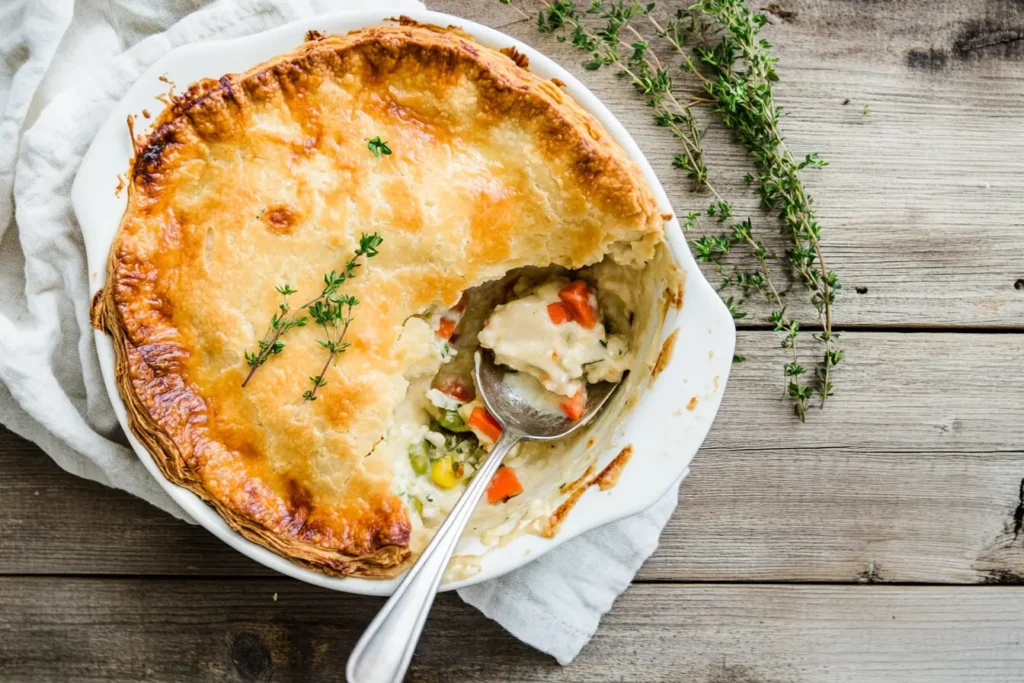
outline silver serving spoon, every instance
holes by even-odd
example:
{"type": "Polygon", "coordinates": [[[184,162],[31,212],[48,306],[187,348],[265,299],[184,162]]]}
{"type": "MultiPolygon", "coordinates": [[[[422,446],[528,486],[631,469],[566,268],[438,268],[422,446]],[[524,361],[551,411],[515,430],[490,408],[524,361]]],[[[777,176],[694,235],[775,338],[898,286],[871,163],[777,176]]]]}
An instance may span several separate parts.
{"type": "Polygon", "coordinates": [[[586,409],[583,418],[574,422],[559,415],[539,412],[503,380],[507,371],[494,363],[491,353],[478,351],[475,356],[474,374],[478,390],[487,408],[504,428],[501,436],[448,516],[393,594],[368,627],[351,654],[346,669],[347,683],[401,683],[408,667],[443,575],[457,543],[477,504],[507,454],[521,441],[551,441],[559,439],[582,427],[596,415],[617,387],[618,383],[602,383],[589,386],[586,409]]]}

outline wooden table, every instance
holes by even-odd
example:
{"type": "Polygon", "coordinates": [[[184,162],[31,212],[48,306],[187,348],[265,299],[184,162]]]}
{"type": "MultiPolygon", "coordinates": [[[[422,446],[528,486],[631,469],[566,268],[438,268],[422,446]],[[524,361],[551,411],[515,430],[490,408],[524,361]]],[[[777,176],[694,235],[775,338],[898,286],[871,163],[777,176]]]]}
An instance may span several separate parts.
{"type": "MultiPolygon", "coordinates": [[[[1024,5],[1013,0],[876,2],[780,0],[771,4],[768,34],[782,59],[779,98],[790,113],[784,125],[794,150],[820,152],[832,165],[807,176],[825,227],[825,252],[845,283],[836,313],[847,351],[831,406],[800,426],[781,399],[780,355],[760,311],[740,323],[739,346],[749,361],[736,366],[717,421],[681,490],[681,502],[654,554],[573,666],[562,669],[450,595],[440,597],[409,677],[416,681],[686,681],[752,683],[795,681],[1024,681],[1024,147],[1024,5]]],[[[225,547],[202,529],[178,522],[140,501],[63,473],[35,447],[3,431],[0,444],[0,681],[337,681],[353,642],[380,602],[318,589],[277,576],[225,547]]],[[[624,83],[603,72],[584,72],[580,56],[493,0],[434,0],[428,5],[484,22],[535,45],[577,73],[627,125],[655,167],[680,213],[700,205],[670,161],[676,146],[624,83]]],[[[750,197],[737,182],[748,158],[713,124],[707,133],[711,170],[732,196],[750,197]]]]}

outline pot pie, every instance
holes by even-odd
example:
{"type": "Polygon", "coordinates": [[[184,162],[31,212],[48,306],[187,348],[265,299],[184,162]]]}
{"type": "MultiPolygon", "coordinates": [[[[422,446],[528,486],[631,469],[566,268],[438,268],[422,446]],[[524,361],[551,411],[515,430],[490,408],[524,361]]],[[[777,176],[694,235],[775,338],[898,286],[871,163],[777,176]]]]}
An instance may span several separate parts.
{"type": "MultiPolygon", "coordinates": [[[[587,382],[616,379],[650,360],[642,334],[660,324],[654,263],[668,263],[661,243],[664,220],[639,170],[595,120],[554,84],[530,73],[521,55],[490,50],[456,30],[403,23],[328,37],[312,33],[301,47],[245,72],[194,84],[160,114],[147,137],[137,139],[128,185],[128,205],[110,251],[107,283],[94,302],[94,322],[114,338],[117,382],[133,431],[168,479],[198,494],[244,537],[310,568],[335,576],[394,577],[424,545],[501,429],[475,397],[468,369],[478,344],[494,350],[526,390],[571,418],[587,382]],[[274,321],[305,319],[274,340],[274,321]],[[340,306],[333,319],[306,300],[340,306]],[[323,278],[346,274],[333,295],[323,278]],[[371,237],[380,238],[372,254],[356,252],[371,237]]],[[[582,446],[584,435],[553,453],[524,446],[494,483],[477,531],[508,518],[494,511],[544,508],[530,490],[558,496],[567,484],[529,466],[582,446]]]]}

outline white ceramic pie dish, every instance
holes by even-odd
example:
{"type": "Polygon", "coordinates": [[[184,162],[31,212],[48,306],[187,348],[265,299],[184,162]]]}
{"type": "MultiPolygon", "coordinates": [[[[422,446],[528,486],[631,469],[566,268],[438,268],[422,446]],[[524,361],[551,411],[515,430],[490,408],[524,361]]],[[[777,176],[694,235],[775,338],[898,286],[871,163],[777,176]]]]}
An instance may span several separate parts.
{"type": "MultiPolygon", "coordinates": [[[[666,223],[666,240],[673,260],[686,274],[683,308],[670,310],[661,331],[662,341],[678,329],[677,341],[669,363],[623,421],[597,463],[599,469],[628,444],[634,451],[616,486],[604,492],[592,486],[578,502],[553,539],[525,534],[483,555],[479,572],[468,578],[443,584],[444,591],[492,579],[515,569],[588,530],[645,510],[685,475],[718,410],[733,358],[735,329],[732,318],[693,260],[677,219],[666,223]]],[[[163,107],[155,98],[168,92],[162,76],[179,85],[179,91],[194,81],[240,71],[299,46],[309,28],[326,33],[342,33],[383,22],[390,14],[379,10],[333,14],[296,22],[256,35],[231,40],[182,46],[158,60],[132,87],[111,113],[89,148],[72,186],[72,202],[84,236],[93,295],[105,284],[108,252],[126,206],[127,193],[114,194],[117,176],[127,170],[132,148],[125,124],[126,116],[148,109],[158,113],[163,107]]],[[[268,567],[309,583],[346,592],[376,595],[390,595],[398,581],[331,577],[302,567],[242,537],[196,495],[167,481],[128,427],[125,406],[116,387],[113,345],[105,332],[94,333],[105,385],[119,420],[137,454],[151,474],[189,516],[232,547],[268,567]]],[[[481,43],[494,49],[512,45],[530,59],[530,70],[543,78],[559,78],[579,105],[590,111],[641,168],[664,213],[674,214],[664,190],[631,136],[601,102],[567,71],[531,47],[490,28],[446,14],[421,10],[404,12],[419,22],[459,26],[481,43]]],[[[145,130],[146,119],[137,118],[137,133],[145,130]]]]}

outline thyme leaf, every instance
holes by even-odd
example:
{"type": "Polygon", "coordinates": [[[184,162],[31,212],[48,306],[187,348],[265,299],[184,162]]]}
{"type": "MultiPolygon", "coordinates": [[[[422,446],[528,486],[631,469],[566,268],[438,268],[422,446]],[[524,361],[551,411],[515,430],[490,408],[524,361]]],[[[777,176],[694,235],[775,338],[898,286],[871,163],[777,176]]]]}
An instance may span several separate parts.
{"type": "Polygon", "coordinates": [[[391,155],[392,151],[385,140],[384,142],[379,136],[376,136],[368,141],[368,149],[373,153],[376,158],[380,158],[382,155],[391,155]]]}

